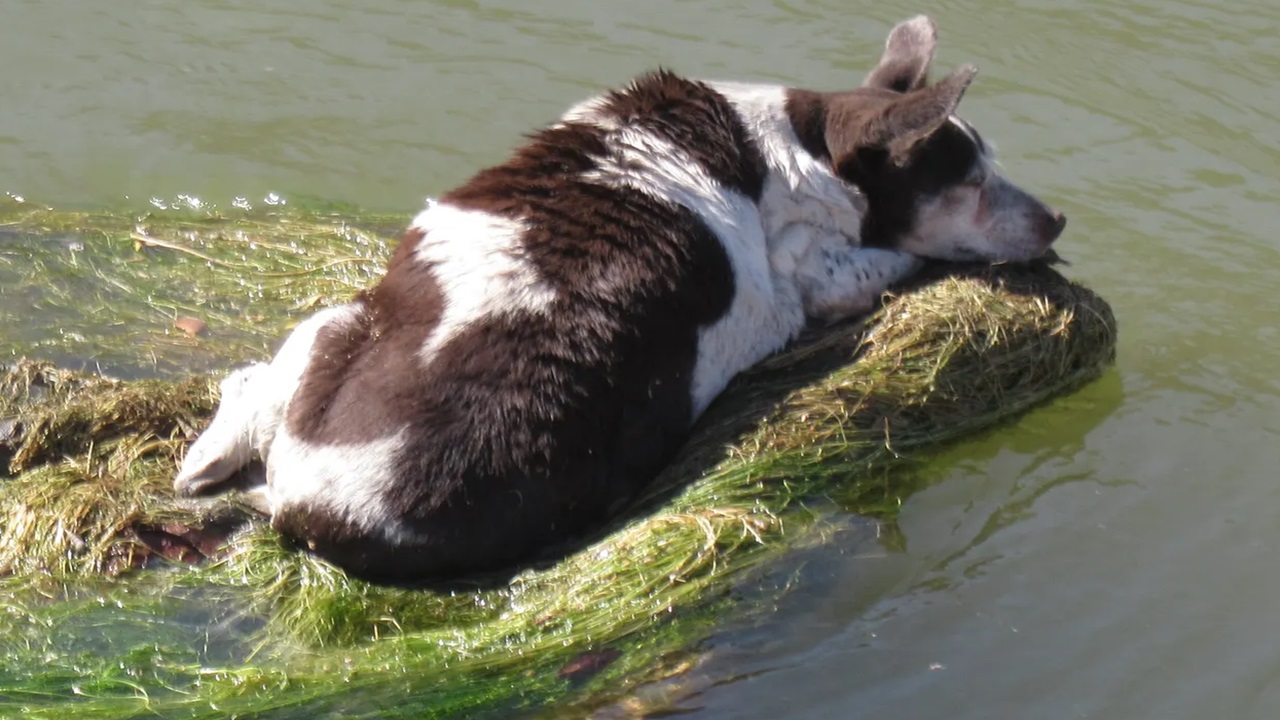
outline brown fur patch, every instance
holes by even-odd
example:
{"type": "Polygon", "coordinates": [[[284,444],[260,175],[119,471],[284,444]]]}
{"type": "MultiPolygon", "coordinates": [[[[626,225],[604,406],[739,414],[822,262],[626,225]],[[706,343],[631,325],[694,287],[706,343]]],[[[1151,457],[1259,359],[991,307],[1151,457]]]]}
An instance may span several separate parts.
{"type": "Polygon", "coordinates": [[[619,124],[649,133],[666,141],[687,154],[723,186],[734,189],[754,201],[759,201],[767,171],[762,154],[733,107],[724,96],[705,83],[684,78],[664,69],[639,77],[627,88],[609,93],[599,108],[600,114],[615,119],[619,124]]]}
{"type": "Polygon", "coordinates": [[[812,156],[819,159],[831,159],[831,154],[826,143],[827,121],[827,108],[828,98],[827,94],[801,89],[790,89],[786,91],[785,110],[792,128],[804,149],[812,156]]]}
{"type": "Polygon", "coordinates": [[[342,324],[332,323],[318,333],[309,365],[289,407],[286,420],[290,433],[309,443],[342,444],[363,442],[392,433],[413,418],[414,401],[421,396],[415,382],[422,372],[417,352],[438,322],[445,301],[431,269],[416,261],[412,255],[423,238],[423,231],[411,228],[405,233],[380,284],[356,297],[358,312],[355,321],[342,324]]]}

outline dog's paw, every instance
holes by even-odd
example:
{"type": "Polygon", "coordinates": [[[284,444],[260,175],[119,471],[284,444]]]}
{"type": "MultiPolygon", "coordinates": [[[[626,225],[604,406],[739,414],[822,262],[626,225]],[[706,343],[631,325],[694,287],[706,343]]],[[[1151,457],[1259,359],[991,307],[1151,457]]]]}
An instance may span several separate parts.
{"type": "Polygon", "coordinates": [[[231,372],[220,384],[220,403],[214,418],[208,427],[189,447],[174,481],[175,493],[186,496],[210,493],[252,460],[257,404],[254,382],[268,366],[264,364],[256,363],[231,372]]]}
{"type": "Polygon", "coordinates": [[[206,494],[214,491],[245,464],[239,459],[242,454],[234,447],[214,447],[212,443],[203,443],[204,435],[191,446],[180,467],[174,482],[174,492],[181,496],[192,496],[206,494]]]}

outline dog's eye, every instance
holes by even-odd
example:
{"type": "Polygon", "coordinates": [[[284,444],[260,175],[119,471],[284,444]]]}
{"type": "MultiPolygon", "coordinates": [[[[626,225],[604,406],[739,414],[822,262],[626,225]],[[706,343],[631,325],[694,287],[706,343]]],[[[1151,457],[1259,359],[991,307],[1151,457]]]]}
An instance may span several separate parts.
{"type": "Polygon", "coordinates": [[[966,178],[962,183],[962,185],[970,187],[980,187],[986,182],[987,178],[986,173],[975,173],[966,178]]]}

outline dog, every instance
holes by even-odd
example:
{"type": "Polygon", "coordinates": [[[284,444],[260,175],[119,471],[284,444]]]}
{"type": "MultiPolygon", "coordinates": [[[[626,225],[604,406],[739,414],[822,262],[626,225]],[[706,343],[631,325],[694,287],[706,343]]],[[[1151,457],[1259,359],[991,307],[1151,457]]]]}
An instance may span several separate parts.
{"type": "Polygon", "coordinates": [[[503,163],[480,172],[424,209],[410,224],[379,283],[344,305],[323,310],[298,325],[271,361],[235,370],[222,382],[220,405],[208,429],[190,446],[174,483],[179,495],[213,493],[256,457],[266,465],[263,499],[274,527],[355,576],[386,582],[417,582],[509,568],[601,525],[669,463],[695,421],[736,374],[782,348],[808,323],[827,323],[872,310],[888,287],[912,275],[925,259],[1023,261],[1042,256],[1063,230],[1066,218],[998,174],[991,146],[954,111],[977,71],[965,65],[932,85],[927,80],[937,41],[935,23],[921,15],[892,28],[879,63],[855,90],[836,92],[692,80],[661,69],[571,108],[558,122],[534,133],[503,163]]]}

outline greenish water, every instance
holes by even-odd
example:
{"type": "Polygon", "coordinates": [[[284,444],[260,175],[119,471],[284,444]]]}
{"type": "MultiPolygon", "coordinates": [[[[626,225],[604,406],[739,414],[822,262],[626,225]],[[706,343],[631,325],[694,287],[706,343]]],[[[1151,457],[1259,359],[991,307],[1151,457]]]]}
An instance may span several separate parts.
{"type": "MultiPolygon", "coordinates": [[[[1280,377],[1273,368],[1280,349],[1271,290],[1280,278],[1280,245],[1274,229],[1280,190],[1280,93],[1280,7],[1260,2],[1056,3],[1045,0],[1015,4],[951,1],[930,6],[942,33],[941,67],[974,61],[982,69],[963,113],[998,144],[1008,173],[1066,211],[1071,220],[1059,250],[1074,263],[1070,273],[1110,299],[1122,323],[1119,366],[1103,380],[997,433],[954,449],[935,463],[936,484],[909,499],[902,512],[905,549],[859,543],[805,556],[793,591],[764,626],[712,638],[710,659],[665,694],[673,708],[704,717],[1094,718],[1271,718],[1280,713],[1279,575],[1271,566],[1280,537],[1280,377]]],[[[519,136],[594,91],[658,63],[705,77],[765,80],[823,88],[854,85],[874,61],[888,25],[924,8],[866,3],[757,1],[684,3],[562,2],[545,8],[522,2],[212,2],[64,3],[9,0],[0,29],[0,191],[62,206],[254,205],[335,200],[410,217],[421,202],[503,155],[519,136]]],[[[54,345],[69,326],[85,336],[83,361],[123,375],[146,371],[148,358],[94,357],[92,327],[113,334],[109,302],[86,304],[83,317],[45,316],[6,296],[0,340],[54,345]]]]}

